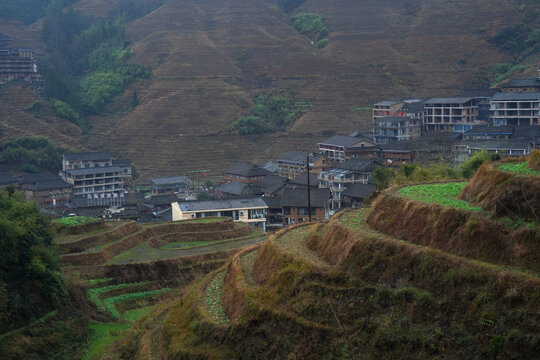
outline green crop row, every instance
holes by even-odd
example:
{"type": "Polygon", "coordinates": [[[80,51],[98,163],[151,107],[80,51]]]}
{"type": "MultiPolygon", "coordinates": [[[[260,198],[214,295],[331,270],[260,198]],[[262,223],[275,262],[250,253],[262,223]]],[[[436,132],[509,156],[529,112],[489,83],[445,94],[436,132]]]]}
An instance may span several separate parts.
{"type": "Polygon", "coordinates": [[[538,171],[531,169],[527,167],[527,162],[523,162],[519,163],[512,163],[502,164],[499,168],[499,169],[504,171],[511,172],[524,175],[540,175],[540,171],[538,171]]]}
{"type": "Polygon", "coordinates": [[[208,285],[206,289],[206,303],[208,307],[209,312],[213,320],[220,324],[224,325],[229,323],[230,321],[225,313],[223,306],[222,297],[222,289],[224,282],[225,274],[225,270],[215,275],[212,279],[208,285]]]}
{"type": "Polygon", "coordinates": [[[104,300],[103,304],[105,308],[113,317],[117,318],[121,317],[114,305],[117,303],[129,300],[142,298],[149,297],[159,294],[171,291],[171,288],[163,288],[155,290],[147,291],[143,291],[132,293],[123,294],[115,297],[111,297],[104,300]]]}
{"type": "Polygon", "coordinates": [[[149,283],[149,281],[142,282],[125,284],[121,284],[109,285],[104,287],[91,289],[88,290],[89,299],[96,304],[99,309],[104,310],[105,308],[103,303],[98,297],[99,294],[113,290],[131,287],[142,285],[149,283]]]}
{"type": "Polygon", "coordinates": [[[53,223],[68,226],[74,226],[83,224],[93,222],[99,221],[99,219],[95,218],[79,216],[73,216],[71,217],[66,217],[55,219],[52,221],[53,223]]]}
{"type": "Polygon", "coordinates": [[[452,207],[468,211],[482,211],[482,207],[477,207],[471,206],[468,202],[457,199],[461,191],[467,184],[466,182],[461,182],[457,183],[431,184],[408,186],[398,190],[398,194],[416,201],[429,204],[436,204],[448,207],[452,207]]]}

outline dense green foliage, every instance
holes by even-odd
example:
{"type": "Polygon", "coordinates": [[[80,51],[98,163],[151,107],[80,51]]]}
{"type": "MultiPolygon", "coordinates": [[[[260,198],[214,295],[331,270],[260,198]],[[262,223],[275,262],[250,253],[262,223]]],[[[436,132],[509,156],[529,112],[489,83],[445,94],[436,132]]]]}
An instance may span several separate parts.
{"type": "Polygon", "coordinates": [[[478,169],[488,158],[488,153],[485,151],[474,153],[469,160],[465,161],[461,168],[461,173],[463,177],[468,178],[472,176],[478,169]]]}
{"type": "Polygon", "coordinates": [[[516,56],[525,57],[536,53],[540,51],[540,30],[531,28],[531,27],[522,23],[503,30],[498,33],[492,38],[492,42],[498,46],[502,50],[516,56]]]}
{"type": "Polygon", "coordinates": [[[59,114],[75,123],[84,130],[87,130],[87,123],[83,120],[86,115],[102,113],[107,103],[115,96],[121,94],[130,83],[150,75],[150,69],[139,65],[126,63],[130,55],[126,40],[125,31],[126,19],[134,18],[154,8],[144,1],[119,2],[109,18],[96,19],[85,16],[80,12],[70,8],[65,11],[52,12],[45,18],[43,26],[43,40],[49,54],[41,64],[45,80],[45,92],[59,114]]]}
{"type": "Polygon", "coordinates": [[[0,145],[0,163],[20,166],[21,169],[33,167],[34,168],[48,170],[54,172],[58,171],[61,167],[61,161],[63,149],[55,146],[45,137],[33,137],[25,137],[10,141],[0,145]]]}
{"type": "Polygon", "coordinates": [[[209,313],[213,320],[220,324],[228,324],[230,321],[225,312],[223,307],[222,294],[222,290],[226,273],[224,270],[214,275],[214,276],[206,288],[205,301],[208,308],[209,313]]]}
{"type": "Polygon", "coordinates": [[[324,24],[324,18],[322,15],[314,13],[305,13],[296,15],[291,18],[293,25],[296,30],[302,34],[309,36],[311,39],[318,40],[325,38],[328,34],[328,30],[324,24]]]}
{"type": "Polygon", "coordinates": [[[491,71],[491,74],[496,83],[498,83],[508,78],[517,73],[520,73],[525,70],[530,66],[523,64],[514,65],[510,63],[499,63],[494,66],[491,71]]]}
{"type": "Polygon", "coordinates": [[[62,278],[59,272],[59,265],[57,251],[53,243],[53,235],[49,222],[38,210],[34,203],[25,202],[21,194],[0,189],[0,251],[2,258],[0,265],[0,332],[4,332],[14,327],[22,325],[42,315],[57,306],[64,292],[62,278]]]}
{"type": "Polygon", "coordinates": [[[129,300],[144,298],[149,297],[171,291],[171,288],[164,288],[160,289],[146,291],[141,291],[132,293],[128,293],[113,297],[106,298],[103,302],[104,306],[111,315],[115,318],[119,318],[120,316],[114,305],[117,303],[129,300]]]}
{"type": "Polygon", "coordinates": [[[527,167],[527,162],[523,162],[519,163],[509,163],[503,164],[498,168],[501,170],[515,173],[525,175],[540,175],[540,171],[537,171],[527,167]]]}
{"type": "Polygon", "coordinates": [[[469,205],[469,203],[465,201],[457,199],[462,189],[468,183],[464,182],[457,183],[431,184],[408,186],[397,191],[399,195],[421,202],[431,204],[436,204],[448,207],[453,207],[469,211],[482,211],[482,208],[469,205]]]}
{"type": "Polygon", "coordinates": [[[251,115],[241,117],[232,123],[231,127],[243,135],[269,133],[284,129],[289,125],[300,115],[307,111],[312,105],[308,102],[296,101],[293,97],[284,95],[277,95],[263,94],[255,97],[254,100],[255,105],[250,108],[251,115]]]}

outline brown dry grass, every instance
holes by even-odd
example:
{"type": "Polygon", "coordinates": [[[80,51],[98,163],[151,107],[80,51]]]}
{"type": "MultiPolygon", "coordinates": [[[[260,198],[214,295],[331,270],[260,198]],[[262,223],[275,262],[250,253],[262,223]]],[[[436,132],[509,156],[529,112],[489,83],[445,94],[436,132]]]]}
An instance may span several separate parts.
{"type": "Polygon", "coordinates": [[[481,215],[457,209],[434,205],[423,204],[397,196],[393,191],[387,191],[379,196],[375,202],[368,218],[368,224],[381,232],[412,243],[427,246],[454,254],[493,263],[517,266],[527,270],[540,272],[538,234],[534,229],[511,231],[501,224],[487,219],[481,215]]]}
{"type": "Polygon", "coordinates": [[[107,232],[91,236],[85,237],[76,241],[58,244],[59,251],[62,253],[72,253],[81,252],[93,247],[113,241],[116,239],[126,236],[139,230],[140,226],[136,222],[132,221],[118,226],[107,232]]]}
{"type": "Polygon", "coordinates": [[[534,170],[539,171],[540,171],[540,150],[536,149],[535,148],[533,152],[530,156],[528,160],[528,167],[534,170]]]}

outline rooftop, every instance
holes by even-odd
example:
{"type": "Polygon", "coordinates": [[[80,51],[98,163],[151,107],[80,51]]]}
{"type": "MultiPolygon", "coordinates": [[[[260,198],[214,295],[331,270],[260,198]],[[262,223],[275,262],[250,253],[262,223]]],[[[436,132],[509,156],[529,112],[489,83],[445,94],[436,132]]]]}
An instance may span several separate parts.
{"type": "Polygon", "coordinates": [[[492,97],[493,102],[494,101],[519,100],[534,100],[538,101],[540,98],[540,92],[500,92],[496,94],[492,97]]]}
{"type": "Polygon", "coordinates": [[[253,177],[262,176],[270,174],[269,171],[254,164],[246,162],[239,162],[223,172],[226,174],[237,175],[247,177],[253,177]]]}
{"type": "Polygon", "coordinates": [[[528,139],[495,139],[493,140],[465,140],[460,143],[456,144],[456,146],[473,148],[491,150],[523,150],[528,149],[531,143],[528,139]]]}
{"type": "Polygon", "coordinates": [[[323,141],[319,142],[319,145],[325,145],[336,146],[347,147],[353,145],[362,140],[363,140],[363,138],[357,137],[353,137],[342,135],[336,135],[323,141]]]}
{"type": "Polygon", "coordinates": [[[475,99],[472,97],[450,97],[448,98],[432,98],[426,101],[425,100],[425,104],[463,104],[475,99]]]}
{"type": "Polygon", "coordinates": [[[390,106],[404,102],[401,100],[384,100],[386,101],[382,101],[375,104],[373,105],[382,106],[390,106]]]}
{"type": "Polygon", "coordinates": [[[66,160],[71,161],[81,161],[86,160],[90,161],[107,160],[111,160],[112,158],[111,154],[108,152],[87,152],[83,153],[74,153],[64,154],[63,156],[66,160]]]}
{"type": "Polygon", "coordinates": [[[355,183],[348,185],[344,191],[342,193],[343,196],[347,196],[352,197],[365,199],[370,197],[372,193],[376,191],[377,189],[376,185],[370,184],[355,183]]]}
{"type": "Polygon", "coordinates": [[[383,166],[378,161],[371,159],[351,158],[341,164],[336,168],[347,170],[365,172],[370,172],[374,170],[378,167],[383,166]]]}
{"type": "Polygon", "coordinates": [[[487,135],[491,134],[512,135],[514,131],[513,127],[505,126],[501,126],[499,127],[474,127],[470,130],[466,131],[463,135],[487,135]]]}
{"type": "Polygon", "coordinates": [[[489,98],[493,97],[493,95],[500,91],[497,89],[468,89],[463,91],[456,96],[460,97],[464,97],[483,98],[489,98]]]}
{"type": "Polygon", "coordinates": [[[257,182],[252,185],[259,188],[260,188],[261,192],[266,193],[274,193],[286,185],[289,181],[287,178],[274,175],[267,175],[257,182]]]}
{"type": "Polygon", "coordinates": [[[540,78],[536,77],[528,77],[530,78],[525,78],[513,79],[505,83],[500,85],[501,88],[525,87],[540,87],[540,78]]]}
{"type": "Polygon", "coordinates": [[[425,111],[424,105],[424,101],[419,101],[417,102],[410,103],[406,103],[397,111],[412,113],[421,113],[425,111]]]}
{"type": "MultiPolygon", "coordinates": [[[[285,189],[281,201],[281,207],[308,207],[307,188],[302,188],[294,187],[285,189]]],[[[330,189],[311,189],[310,192],[311,208],[323,208],[328,207],[329,203],[330,195],[330,189]]]]}
{"type": "Polygon", "coordinates": [[[151,179],[150,182],[155,184],[156,185],[164,185],[185,184],[190,184],[190,180],[185,176],[169,176],[171,177],[155,178],[151,179]]]}
{"type": "Polygon", "coordinates": [[[52,179],[38,180],[30,183],[26,183],[21,187],[26,190],[37,191],[53,190],[58,189],[72,188],[73,185],[66,183],[62,178],[56,177],[58,178],[52,179]]]}
{"type": "Polygon", "coordinates": [[[234,181],[230,181],[226,183],[218,186],[217,185],[216,190],[217,190],[227,194],[238,196],[245,195],[243,196],[250,195],[254,195],[258,192],[254,186],[250,184],[243,183],[234,181]]]}
{"type": "MultiPolygon", "coordinates": [[[[296,185],[307,186],[307,174],[308,173],[304,172],[295,177],[294,179],[290,180],[290,183],[296,185]]],[[[309,183],[310,181],[310,187],[316,187],[318,184],[318,177],[317,173],[310,172],[309,183]]]]}
{"type": "Polygon", "coordinates": [[[225,210],[230,209],[238,209],[261,208],[266,208],[268,207],[261,197],[247,197],[243,198],[218,199],[214,200],[192,201],[178,202],[178,205],[182,211],[188,212],[195,211],[225,210]]]}

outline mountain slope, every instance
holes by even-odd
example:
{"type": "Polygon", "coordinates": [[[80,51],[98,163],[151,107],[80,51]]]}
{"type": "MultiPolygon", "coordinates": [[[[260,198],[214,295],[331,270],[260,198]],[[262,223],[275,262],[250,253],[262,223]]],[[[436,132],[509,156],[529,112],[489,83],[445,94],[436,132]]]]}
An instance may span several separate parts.
{"type": "MultiPolygon", "coordinates": [[[[199,169],[222,170],[238,159],[258,161],[273,159],[291,148],[313,150],[317,141],[331,133],[369,129],[370,110],[353,111],[385,98],[442,96],[455,94],[463,88],[485,84],[492,66],[510,58],[488,41],[499,31],[522,21],[526,8],[520,9],[516,2],[506,0],[482,1],[368,0],[364,1],[344,0],[333,1],[307,0],[291,14],[284,13],[274,0],[234,0],[223,2],[212,0],[170,0],[147,15],[128,24],[128,34],[133,55],[129,61],[149,65],[154,75],[144,83],[134,84],[108,109],[116,115],[92,118],[94,128],[87,140],[87,148],[105,148],[121,156],[130,157],[143,174],[164,175],[199,169]],[[272,90],[292,93],[301,99],[313,101],[313,107],[283,133],[259,138],[247,138],[233,134],[227,127],[238,117],[247,114],[255,93],[272,90]],[[320,50],[291,26],[290,15],[313,11],[324,16],[330,43],[320,50]],[[120,112],[135,91],[140,103],[135,109],[120,112]]],[[[112,3],[99,0],[83,0],[74,6],[87,14],[103,16],[112,3]]]]}

